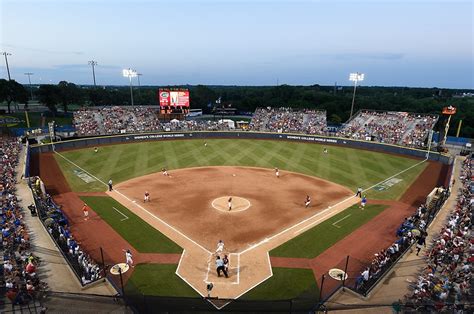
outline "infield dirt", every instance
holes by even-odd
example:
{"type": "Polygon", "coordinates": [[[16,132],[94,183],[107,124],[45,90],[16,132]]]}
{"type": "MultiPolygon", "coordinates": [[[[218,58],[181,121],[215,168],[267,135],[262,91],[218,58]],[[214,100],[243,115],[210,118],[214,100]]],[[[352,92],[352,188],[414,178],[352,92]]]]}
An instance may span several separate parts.
{"type": "MultiPolygon", "coordinates": [[[[185,173],[194,169],[173,171],[170,179],[158,174],[132,179],[115,187],[128,196],[128,200],[122,198],[121,203],[131,209],[137,204],[143,206],[143,194],[146,189],[151,193],[152,202],[145,205],[148,210],[173,221],[178,229],[203,245],[207,249],[191,248],[187,240],[175,235],[174,231],[162,226],[149,215],[138,209],[134,209],[145,220],[184,247],[189,246],[181,257],[182,275],[186,276],[198,286],[197,290],[202,294],[206,293],[203,283],[206,279],[217,280],[205,274],[215,275],[213,267],[206,261],[209,256],[207,251],[214,251],[217,240],[222,238],[232,252],[246,251],[238,256],[241,273],[239,284],[217,284],[216,289],[221,292],[220,297],[235,297],[272,275],[267,253],[269,250],[293,237],[294,229],[247,252],[247,246],[303,219],[311,216],[340,199],[352,194],[349,190],[326,181],[293,173],[285,178],[285,172],[278,180],[272,170],[249,168],[256,171],[251,175],[240,173],[241,167],[226,167],[207,172],[210,168],[196,169],[194,179],[185,173]],[[218,197],[235,194],[250,200],[253,206],[241,213],[224,213],[212,208],[211,201],[218,197]],[[302,204],[307,193],[313,197],[313,205],[306,210],[302,204]],[[287,179],[285,192],[272,188],[269,183],[279,184],[287,179]],[[143,186],[139,185],[132,180],[142,180],[143,186]],[[201,206],[194,205],[201,198],[201,206]],[[195,188],[197,193],[188,193],[195,188]],[[229,172],[225,168],[234,169],[229,172]]],[[[338,263],[348,254],[354,254],[361,260],[370,260],[370,256],[393,241],[395,228],[401,221],[402,217],[409,214],[417,204],[435,185],[439,185],[447,168],[432,162],[399,201],[404,206],[390,206],[379,219],[371,221],[321,255],[320,260],[324,256],[324,267],[338,263]],[[380,235],[369,231],[379,230],[386,235],[381,242],[380,235]]],[[[52,154],[41,154],[39,160],[39,171],[48,191],[63,208],[71,223],[71,230],[83,247],[90,252],[94,259],[100,260],[98,248],[105,247],[107,262],[123,262],[124,257],[121,249],[132,247],[92,210],[91,218],[86,224],[82,218],[80,195],[70,191],[66,180],[52,154]]],[[[132,249],[136,262],[161,263],[177,263],[181,256],[174,254],[140,254],[132,249]]],[[[324,270],[313,263],[317,260],[271,259],[279,267],[312,267],[317,279],[324,270]]],[[[349,206],[352,202],[332,208],[327,218],[349,206]]],[[[314,225],[314,220],[310,219],[307,223],[314,225]]],[[[230,280],[235,282],[235,273],[230,280]]]]}

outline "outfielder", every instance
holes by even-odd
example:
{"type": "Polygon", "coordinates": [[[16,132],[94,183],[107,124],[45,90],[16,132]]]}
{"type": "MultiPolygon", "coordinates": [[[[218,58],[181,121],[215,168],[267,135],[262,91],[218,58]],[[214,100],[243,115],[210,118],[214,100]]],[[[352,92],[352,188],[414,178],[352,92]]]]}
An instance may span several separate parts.
{"type": "Polygon", "coordinates": [[[309,195],[307,195],[305,202],[305,208],[308,208],[311,203],[311,199],[309,195]]]}

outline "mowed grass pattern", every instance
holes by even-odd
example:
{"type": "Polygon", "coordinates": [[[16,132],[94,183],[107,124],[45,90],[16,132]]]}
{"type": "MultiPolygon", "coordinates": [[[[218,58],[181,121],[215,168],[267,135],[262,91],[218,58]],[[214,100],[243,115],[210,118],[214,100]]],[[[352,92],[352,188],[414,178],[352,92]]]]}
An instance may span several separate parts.
{"type": "Polygon", "coordinates": [[[175,274],[177,265],[171,264],[140,264],[135,267],[132,275],[125,286],[125,292],[135,296],[138,292],[145,295],[154,295],[180,297],[201,297],[198,293],[185,282],[175,274]]]}
{"type": "Polygon", "coordinates": [[[311,269],[282,268],[274,267],[272,270],[274,275],[264,282],[242,296],[242,299],[257,300],[286,300],[297,297],[304,297],[316,300],[319,296],[318,292],[319,290],[312,271],[311,269]]]}
{"type": "Polygon", "coordinates": [[[111,197],[103,196],[81,196],[80,198],[89,206],[130,244],[138,251],[142,253],[182,253],[182,248],[158,231],[111,197]],[[126,220],[124,216],[128,217],[126,220]]]}
{"type": "Polygon", "coordinates": [[[305,232],[285,243],[270,251],[270,256],[305,258],[314,258],[351,233],[355,230],[369,221],[389,206],[383,205],[367,205],[363,211],[357,204],[350,207],[338,214],[326,220],[305,232]]]}
{"type": "MultiPolygon", "coordinates": [[[[158,171],[165,167],[170,170],[191,167],[214,166],[248,166],[270,168],[278,167],[283,171],[291,171],[319,177],[342,185],[354,190],[359,186],[366,188],[418,163],[418,160],[370,151],[333,146],[328,146],[329,154],[323,154],[323,145],[318,144],[281,141],[220,139],[214,140],[189,140],[146,142],[100,147],[97,154],[91,148],[62,152],[62,155],[104,182],[111,179],[116,183],[158,171]],[[205,141],[208,145],[204,146],[205,141]]],[[[79,169],[59,156],[55,155],[57,161],[64,172],[69,183],[74,191],[104,191],[107,187],[100,182],[86,183],[72,172],[79,169]]],[[[425,167],[426,162],[399,176],[404,180],[384,192],[370,191],[367,196],[383,199],[393,199],[399,197],[425,167]]]]}

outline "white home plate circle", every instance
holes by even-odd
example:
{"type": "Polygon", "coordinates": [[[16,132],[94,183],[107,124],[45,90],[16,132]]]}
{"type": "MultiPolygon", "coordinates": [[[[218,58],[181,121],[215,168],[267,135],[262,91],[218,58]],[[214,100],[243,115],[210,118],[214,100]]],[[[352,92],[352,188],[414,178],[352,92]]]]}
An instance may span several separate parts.
{"type": "Polygon", "coordinates": [[[343,280],[347,279],[348,277],[347,273],[340,269],[332,268],[334,269],[330,269],[328,273],[329,273],[330,277],[336,280],[342,281],[343,280]]]}
{"type": "Polygon", "coordinates": [[[128,271],[129,269],[129,265],[125,263],[120,263],[115,265],[110,268],[110,273],[114,275],[119,275],[121,270],[121,272],[122,274],[128,271]]]}
{"type": "Polygon", "coordinates": [[[214,199],[210,205],[215,209],[216,209],[220,211],[232,213],[235,212],[239,212],[247,210],[251,205],[250,201],[244,198],[235,196],[234,196],[225,196],[214,199]],[[228,201],[230,197],[232,198],[231,204],[231,208],[229,211],[229,203],[228,201]]]}

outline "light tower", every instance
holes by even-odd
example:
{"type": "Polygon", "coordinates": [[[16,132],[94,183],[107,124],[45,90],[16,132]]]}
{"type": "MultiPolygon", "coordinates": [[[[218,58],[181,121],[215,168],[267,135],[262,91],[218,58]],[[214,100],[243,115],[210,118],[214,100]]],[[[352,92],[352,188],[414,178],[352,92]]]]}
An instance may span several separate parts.
{"type": "Polygon", "coordinates": [[[354,88],[352,102],[350,117],[350,119],[352,118],[353,114],[354,105],[355,99],[356,89],[358,81],[363,81],[364,79],[364,75],[365,74],[356,72],[357,73],[350,73],[349,80],[354,82],[354,88]]]}
{"type": "Polygon", "coordinates": [[[91,65],[92,69],[93,78],[94,86],[95,88],[96,86],[95,69],[95,66],[98,64],[97,61],[92,60],[87,62],[89,63],[87,64],[91,65]]]}
{"type": "Polygon", "coordinates": [[[0,54],[4,55],[5,59],[6,66],[8,77],[9,82],[11,79],[9,67],[8,60],[8,58],[6,57],[11,56],[11,53],[5,52],[1,52],[0,54]]]}
{"type": "Polygon", "coordinates": [[[132,83],[132,79],[133,77],[137,77],[137,72],[134,70],[130,68],[126,69],[123,69],[123,75],[124,77],[128,77],[130,82],[130,87],[131,101],[131,105],[134,106],[133,92],[132,83]]]}
{"type": "Polygon", "coordinates": [[[444,135],[442,143],[442,147],[444,147],[446,143],[448,131],[449,131],[450,122],[451,118],[456,112],[456,107],[455,107],[451,105],[447,107],[445,107],[443,108],[442,113],[444,116],[448,116],[447,122],[446,122],[444,135]]]}
{"type": "Polygon", "coordinates": [[[29,83],[31,98],[32,101],[33,99],[33,95],[31,81],[31,75],[34,75],[34,73],[28,72],[23,74],[28,76],[28,79],[29,83]]]}

